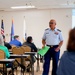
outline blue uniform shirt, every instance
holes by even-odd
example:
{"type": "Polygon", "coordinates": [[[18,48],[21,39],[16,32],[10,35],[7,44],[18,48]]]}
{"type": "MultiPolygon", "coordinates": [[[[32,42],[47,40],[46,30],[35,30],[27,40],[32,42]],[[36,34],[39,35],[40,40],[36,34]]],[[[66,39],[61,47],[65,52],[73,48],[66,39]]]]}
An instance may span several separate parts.
{"type": "Polygon", "coordinates": [[[46,40],[46,45],[58,45],[60,41],[63,41],[63,38],[60,30],[55,28],[56,29],[52,30],[49,28],[48,27],[45,31],[42,39],[46,40]]]}

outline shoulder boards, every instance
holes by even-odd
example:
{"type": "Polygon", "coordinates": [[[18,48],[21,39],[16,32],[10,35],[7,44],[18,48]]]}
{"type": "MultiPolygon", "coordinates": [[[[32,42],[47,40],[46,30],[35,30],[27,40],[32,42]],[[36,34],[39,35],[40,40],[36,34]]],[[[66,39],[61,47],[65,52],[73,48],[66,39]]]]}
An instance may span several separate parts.
{"type": "Polygon", "coordinates": [[[57,31],[61,32],[61,30],[57,29],[57,31]]]}
{"type": "Polygon", "coordinates": [[[48,27],[46,30],[45,28],[45,31],[49,29],[48,27]]]}

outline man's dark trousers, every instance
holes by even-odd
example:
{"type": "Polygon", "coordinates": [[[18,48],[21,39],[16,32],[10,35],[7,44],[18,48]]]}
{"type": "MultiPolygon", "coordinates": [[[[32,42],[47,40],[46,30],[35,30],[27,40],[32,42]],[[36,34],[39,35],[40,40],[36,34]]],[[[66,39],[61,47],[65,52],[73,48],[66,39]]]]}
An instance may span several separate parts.
{"type": "Polygon", "coordinates": [[[51,47],[50,48],[46,54],[45,53],[44,59],[43,72],[43,74],[41,75],[48,75],[49,74],[50,62],[51,58],[53,60],[52,65],[52,75],[57,75],[56,72],[58,63],[60,51],[60,49],[57,53],[55,50],[56,47],[57,49],[58,45],[55,46],[51,47]]]}

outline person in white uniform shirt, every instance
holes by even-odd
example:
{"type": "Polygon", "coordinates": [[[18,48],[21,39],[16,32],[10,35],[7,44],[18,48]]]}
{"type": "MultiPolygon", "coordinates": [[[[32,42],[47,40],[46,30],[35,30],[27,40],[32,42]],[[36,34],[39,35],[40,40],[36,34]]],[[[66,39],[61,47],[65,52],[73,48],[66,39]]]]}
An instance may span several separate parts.
{"type": "Polygon", "coordinates": [[[45,45],[49,46],[50,48],[46,54],[44,56],[44,62],[43,67],[43,71],[42,75],[48,75],[49,73],[50,61],[52,57],[53,62],[52,63],[52,75],[58,75],[56,73],[58,61],[59,59],[60,49],[63,43],[63,38],[62,34],[60,30],[56,28],[56,21],[53,19],[51,19],[49,23],[49,28],[45,29],[45,30],[42,40],[43,47],[45,47],[45,45]]]}

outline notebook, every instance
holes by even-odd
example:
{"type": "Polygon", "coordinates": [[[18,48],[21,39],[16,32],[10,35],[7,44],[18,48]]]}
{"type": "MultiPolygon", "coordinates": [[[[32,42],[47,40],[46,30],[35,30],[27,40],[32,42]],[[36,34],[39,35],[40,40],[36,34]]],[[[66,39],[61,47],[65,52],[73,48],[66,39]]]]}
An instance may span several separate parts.
{"type": "Polygon", "coordinates": [[[41,54],[39,55],[44,56],[46,54],[50,47],[46,46],[44,48],[40,49],[39,48],[38,54],[41,54]]]}

